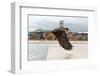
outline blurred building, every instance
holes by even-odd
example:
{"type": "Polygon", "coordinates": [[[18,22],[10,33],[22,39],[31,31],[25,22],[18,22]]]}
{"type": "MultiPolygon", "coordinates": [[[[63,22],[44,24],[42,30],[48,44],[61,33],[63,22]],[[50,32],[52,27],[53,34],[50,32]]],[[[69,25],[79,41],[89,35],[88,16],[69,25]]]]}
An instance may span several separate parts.
{"type": "MultiPolygon", "coordinates": [[[[88,33],[86,32],[73,32],[69,31],[69,28],[65,27],[64,26],[64,22],[65,21],[61,20],[59,22],[59,28],[60,28],[64,30],[65,30],[66,33],[69,40],[72,41],[87,41],[88,39],[88,33]]],[[[39,29],[38,29],[36,30],[34,31],[36,32],[29,32],[28,35],[28,39],[31,40],[57,40],[55,36],[49,31],[45,32],[43,30],[39,29]]]]}

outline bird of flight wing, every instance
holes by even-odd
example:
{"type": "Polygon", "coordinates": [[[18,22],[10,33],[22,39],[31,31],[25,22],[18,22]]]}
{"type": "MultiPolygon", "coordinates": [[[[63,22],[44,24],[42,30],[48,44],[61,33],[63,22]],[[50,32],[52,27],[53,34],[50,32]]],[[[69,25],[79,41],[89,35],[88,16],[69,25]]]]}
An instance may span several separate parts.
{"type": "Polygon", "coordinates": [[[71,50],[73,46],[72,45],[69,41],[67,37],[67,35],[65,31],[61,29],[54,29],[52,32],[56,37],[60,45],[66,50],[71,50]]]}

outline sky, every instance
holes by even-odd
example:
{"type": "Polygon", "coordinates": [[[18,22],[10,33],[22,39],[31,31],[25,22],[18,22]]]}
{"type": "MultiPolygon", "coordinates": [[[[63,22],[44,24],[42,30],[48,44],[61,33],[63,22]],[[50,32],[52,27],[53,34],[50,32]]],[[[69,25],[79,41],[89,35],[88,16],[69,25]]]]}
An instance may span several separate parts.
{"type": "Polygon", "coordinates": [[[60,20],[63,20],[64,22],[64,27],[70,28],[69,29],[70,31],[75,32],[88,32],[88,18],[84,17],[62,17],[48,16],[41,16],[29,15],[29,22],[28,20],[29,24],[28,22],[29,26],[29,32],[30,32],[34,31],[38,29],[47,30],[52,30],[60,26],[59,23],[60,20]]]}

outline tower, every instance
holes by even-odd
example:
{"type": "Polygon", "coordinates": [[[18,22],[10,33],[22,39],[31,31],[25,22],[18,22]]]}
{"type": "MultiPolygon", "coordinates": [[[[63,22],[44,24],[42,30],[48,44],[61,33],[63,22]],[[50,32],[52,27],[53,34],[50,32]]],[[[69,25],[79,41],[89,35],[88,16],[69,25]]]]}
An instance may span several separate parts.
{"type": "Polygon", "coordinates": [[[65,21],[61,20],[59,22],[60,27],[63,27],[64,26],[64,22],[65,21]]]}
{"type": "Polygon", "coordinates": [[[61,20],[59,22],[59,28],[64,30],[64,22],[65,21],[61,20]]]}
{"type": "Polygon", "coordinates": [[[60,20],[59,22],[59,26],[61,30],[62,29],[68,32],[69,30],[69,28],[65,27],[64,26],[64,20],[60,20]]]}

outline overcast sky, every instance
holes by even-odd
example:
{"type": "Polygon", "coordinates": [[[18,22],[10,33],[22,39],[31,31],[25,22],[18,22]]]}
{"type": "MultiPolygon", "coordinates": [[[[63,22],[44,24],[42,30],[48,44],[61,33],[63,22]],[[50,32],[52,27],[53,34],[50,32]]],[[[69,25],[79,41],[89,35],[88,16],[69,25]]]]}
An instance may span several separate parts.
{"type": "Polygon", "coordinates": [[[64,21],[64,27],[68,27],[70,31],[75,32],[88,32],[88,18],[78,17],[61,17],[47,16],[36,16],[32,15],[30,16],[29,17],[29,31],[33,31],[37,29],[50,30],[52,30],[56,28],[57,27],[59,27],[59,21],[62,20],[64,21]]]}

